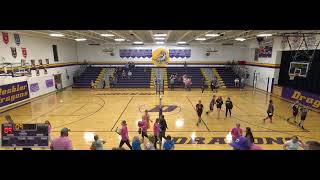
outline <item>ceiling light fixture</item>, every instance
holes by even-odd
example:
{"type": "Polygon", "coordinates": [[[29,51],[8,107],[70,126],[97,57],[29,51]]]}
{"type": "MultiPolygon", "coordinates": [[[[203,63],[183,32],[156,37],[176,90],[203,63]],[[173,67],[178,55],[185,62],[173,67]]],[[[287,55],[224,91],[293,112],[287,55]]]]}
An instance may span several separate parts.
{"type": "Polygon", "coordinates": [[[158,33],[153,35],[155,36],[153,37],[166,37],[168,35],[163,33],[158,33]]]}
{"type": "Polygon", "coordinates": [[[50,34],[50,36],[55,37],[61,37],[65,36],[65,35],[57,33],[52,33],[54,34],[50,34]]]}
{"type": "Polygon", "coordinates": [[[118,42],[122,42],[126,40],[122,38],[115,38],[114,40],[118,42]]]}
{"type": "Polygon", "coordinates": [[[199,41],[203,41],[207,39],[205,38],[196,38],[195,40],[199,41]]]}
{"type": "Polygon", "coordinates": [[[237,38],[234,40],[239,41],[245,41],[247,39],[243,38],[237,38]]]}
{"type": "Polygon", "coordinates": [[[217,37],[221,35],[217,34],[207,34],[204,36],[209,37],[217,37]]]}
{"type": "Polygon", "coordinates": [[[106,37],[114,37],[116,35],[110,34],[101,34],[101,36],[106,37]]]}
{"type": "Polygon", "coordinates": [[[76,38],[75,41],[86,41],[88,39],[82,38],[76,38]]]}
{"type": "Polygon", "coordinates": [[[156,44],[164,44],[164,42],[162,41],[157,41],[156,44]]]}
{"type": "Polygon", "coordinates": [[[271,34],[261,34],[257,35],[257,37],[269,37],[273,35],[271,34]]]}

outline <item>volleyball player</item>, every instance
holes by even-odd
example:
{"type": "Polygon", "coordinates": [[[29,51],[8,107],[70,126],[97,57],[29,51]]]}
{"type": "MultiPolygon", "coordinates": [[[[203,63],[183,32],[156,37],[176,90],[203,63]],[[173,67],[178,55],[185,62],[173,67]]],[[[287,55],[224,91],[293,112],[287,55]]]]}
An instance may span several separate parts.
{"type": "Polygon", "coordinates": [[[222,98],[220,95],[216,101],[217,110],[218,114],[218,118],[220,118],[220,113],[223,102],[222,98]]]}
{"type": "Polygon", "coordinates": [[[271,100],[270,99],[267,111],[268,116],[267,117],[263,119],[264,124],[265,122],[266,119],[270,119],[270,123],[272,123],[272,119],[274,111],[273,101],[271,100]]]}
{"type": "Polygon", "coordinates": [[[228,97],[225,103],[226,103],[226,110],[225,117],[227,117],[227,116],[228,110],[231,118],[231,111],[233,107],[233,104],[230,98],[231,97],[228,97]]]}
{"type": "Polygon", "coordinates": [[[215,101],[216,96],[214,94],[212,98],[212,99],[209,105],[209,107],[210,111],[207,111],[206,114],[209,114],[209,112],[213,112],[214,109],[214,105],[216,102],[215,103],[216,99],[215,101]]]}
{"type": "Polygon", "coordinates": [[[298,123],[296,122],[296,118],[298,114],[299,110],[299,105],[297,100],[292,106],[292,114],[294,115],[288,118],[287,117],[287,121],[288,121],[293,118],[294,119],[294,123],[298,123]]]}
{"type": "Polygon", "coordinates": [[[300,110],[301,119],[300,120],[299,125],[298,123],[299,127],[301,127],[303,130],[304,128],[304,126],[303,125],[307,115],[308,109],[307,108],[302,106],[300,110]]]}
{"type": "Polygon", "coordinates": [[[202,83],[201,87],[202,91],[203,94],[204,91],[206,86],[205,77],[203,77],[202,82],[200,83],[202,83]]]}
{"type": "Polygon", "coordinates": [[[201,101],[200,99],[197,105],[196,104],[196,109],[198,117],[198,121],[196,125],[198,126],[202,119],[201,120],[201,116],[203,111],[203,104],[202,106],[201,101]]]}

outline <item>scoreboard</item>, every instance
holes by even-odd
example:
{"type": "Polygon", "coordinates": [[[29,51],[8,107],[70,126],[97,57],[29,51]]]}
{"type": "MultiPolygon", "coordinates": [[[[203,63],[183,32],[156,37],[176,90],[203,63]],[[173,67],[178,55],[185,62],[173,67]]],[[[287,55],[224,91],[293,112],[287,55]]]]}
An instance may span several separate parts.
{"type": "Polygon", "coordinates": [[[31,148],[32,147],[48,147],[49,145],[48,128],[49,128],[47,124],[12,124],[6,123],[8,124],[2,124],[1,129],[1,146],[4,147],[27,147],[31,148]]]}

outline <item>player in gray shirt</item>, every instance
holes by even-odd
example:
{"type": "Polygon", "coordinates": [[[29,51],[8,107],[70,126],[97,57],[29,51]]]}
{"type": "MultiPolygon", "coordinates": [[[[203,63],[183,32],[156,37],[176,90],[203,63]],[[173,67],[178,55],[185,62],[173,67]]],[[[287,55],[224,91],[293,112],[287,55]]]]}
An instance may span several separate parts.
{"type": "Polygon", "coordinates": [[[92,144],[90,149],[93,150],[103,150],[103,144],[107,143],[106,142],[102,140],[100,140],[98,135],[95,135],[94,138],[94,142],[92,144]]]}
{"type": "Polygon", "coordinates": [[[270,99],[267,111],[268,116],[267,117],[263,119],[264,124],[266,119],[270,119],[270,123],[272,123],[272,119],[274,112],[274,108],[272,99],[271,101],[270,99]]]}
{"type": "Polygon", "coordinates": [[[308,109],[306,107],[302,106],[300,110],[301,119],[298,125],[303,129],[304,129],[304,126],[303,125],[307,115],[308,111],[308,109]]]}

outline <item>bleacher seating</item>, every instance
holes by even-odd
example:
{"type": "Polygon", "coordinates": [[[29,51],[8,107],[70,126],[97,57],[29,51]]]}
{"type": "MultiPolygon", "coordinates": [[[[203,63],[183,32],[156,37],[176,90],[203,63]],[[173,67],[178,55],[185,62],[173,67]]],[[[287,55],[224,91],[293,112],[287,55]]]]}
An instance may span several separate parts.
{"type": "Polygon", "coordinates": [[[91,80],[95,81],[99,75],[101,71],[104,68],[100,67],[88,67],[80,76],[74,79],[74,83],[73,88],[90,88],[91,86],[91,80]]]}
{"type": "MultiPolygon", "coordinates": [[[[169,77],[170,79],[171,74],[173,74],[177,73],[179,78],[185,74],[186,71],[187,76],[188,77],[190,77],[192,81],[192,83],[191,87],[194,88],[200,88],[202,84],[202,79],[203,77],[201,72],[201,68],[197,67],[187,67],[187,71],[184,67],[168,67],[167,69],[167,73],[168,83],[170,82],[169,77]]],[[[185,87],[183,82],[178,83],[180,82],[177,80],[175,80],[175,87],[185,87]]]]}
{"type": "Polygon", "coordinates": [[[151,68],[147,67],[146,68],[146,72],[144,72],[145,67],[136,67],[131,71],[132,73],[132,79],[122,79],[122,74],[121,72],[117,74],[117,83],[113,85],[113,88],[149,88],[150,86],[150,82],[151,68]]]}
{"type": "Polygon", "coordinates": [[[224,83],[227,88],[235,88],[234,84],[234,80],[237,78],[239,78],[239,80],[240,80],[239,76],[234,73],[232,69],[230,69],[223,67],[215,67],[215,68],[219,74],[222,79],[224,83]]]}

